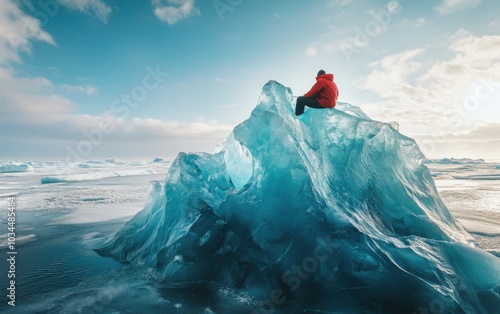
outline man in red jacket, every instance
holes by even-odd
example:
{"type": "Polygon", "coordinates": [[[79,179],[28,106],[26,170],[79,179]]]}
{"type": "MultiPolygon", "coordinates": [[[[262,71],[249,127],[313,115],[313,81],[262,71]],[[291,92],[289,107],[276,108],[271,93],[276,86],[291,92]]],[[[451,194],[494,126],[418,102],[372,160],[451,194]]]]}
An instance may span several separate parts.
{"type": "Polygon", "coordinates": [[[338,90],[337,86],[333,80],[334,78],[333,74],[326,74],[325,70],[320,70],[317,75],[316,82],[313,86],[310,91],[305,94],[297,98],[295,113],[298,116],[304,112],[305,106],[313,108],[335,108],[338,95],[338,90]]]}

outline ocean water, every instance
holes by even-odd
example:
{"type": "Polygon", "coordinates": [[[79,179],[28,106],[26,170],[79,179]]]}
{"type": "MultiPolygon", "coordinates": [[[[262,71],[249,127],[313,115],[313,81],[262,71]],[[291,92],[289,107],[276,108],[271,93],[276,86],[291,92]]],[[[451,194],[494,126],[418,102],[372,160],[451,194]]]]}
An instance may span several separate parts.
{"type": "MultiPolygon", "coordinates": [[[[122,162],[114,160],[69,164],[58,162],[29,162],[18,169],[28,171],[0,173],[0,246],[3,256],[7,257],[7,209],[8,197],[13,194],[16,199],[16,222],[15,307],[9,306],[6,292],[1,296],[0,313],[240,313],[251,313],[254,301],[236,292],[217,287],[209,288],[168,286],[156,280],[154,275],[146,269],[119,263],[111,258],[98,255],[92,249],[95,244],[110,236],[135,214],[145,206],[152,181],[163,179],[171,162],[122,162]]],[[[436,161],[428,164],[440,194],[446,204],[453,214],[475,238],[478,246],[500,257],[500,163],[464,161],[460,163],[447,163],[436,161]]],[[[0,264],[0,286],[5,292],[10,285],[7,277],[9,265],[3,257],[0,264]]],[[[308,310],[295,308],[292,303],[279,308],[284,313],[300,313],[308,310]]]]}

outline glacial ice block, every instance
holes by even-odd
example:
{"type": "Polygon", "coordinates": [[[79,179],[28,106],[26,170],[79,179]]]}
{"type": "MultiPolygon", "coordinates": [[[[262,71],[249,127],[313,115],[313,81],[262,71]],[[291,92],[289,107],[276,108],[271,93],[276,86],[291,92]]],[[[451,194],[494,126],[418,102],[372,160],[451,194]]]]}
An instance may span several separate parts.
{"type": "Polygon", "coordinates": [[[256,313],[278,311],[290,304],[300,308],[334,312],[385,313],[413,313],[423,309],[431,313],[493,313],[500,308],[500,259],[473,247],[470,236],[454,219],[441,200],[416,142],[400,133],[387,124],[372,120],[357,107],[342,102],[334,109],[309,109],[300,117],[295,117],[292,90],[271,80],[264,87],[256,107],[247,120],[238,125],[228,137],[222,150],[214,154],[181,153],[173,163],[164,181],[154,183],[150,203],[97,251],[153,270],[160,280],[176,286],[195,284],[231,290],[249,297],[256,313]]]}
{"type": "Polygon", "coordinates": [[[0,173],[5,173],[22,172],[26,172],[34,170],[31,166],[25,163],[21,163],[14,161],[9,161],[5,162],[0,162],[0,173]]]}

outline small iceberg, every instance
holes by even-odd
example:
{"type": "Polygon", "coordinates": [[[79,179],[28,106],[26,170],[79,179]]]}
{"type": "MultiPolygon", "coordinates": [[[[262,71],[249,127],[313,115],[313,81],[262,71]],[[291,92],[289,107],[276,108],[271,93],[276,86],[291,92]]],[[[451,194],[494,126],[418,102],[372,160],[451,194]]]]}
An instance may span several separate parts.
{"type": "Polygon", "coordinates": [[[8,161],[6,162],[0,162],[0,173],[9,173],[22,172],[26,172],[33,171],[33,167],[26,163],[21,163],[13,161],[8,161]]]}

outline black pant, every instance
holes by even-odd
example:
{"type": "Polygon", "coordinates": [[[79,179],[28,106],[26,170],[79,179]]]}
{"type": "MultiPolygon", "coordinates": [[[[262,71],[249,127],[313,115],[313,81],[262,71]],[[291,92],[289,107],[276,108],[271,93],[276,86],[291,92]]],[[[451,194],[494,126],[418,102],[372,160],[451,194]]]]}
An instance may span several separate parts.
{"type": "Polygon", "coordinates": [[[312,108],[324,108],[318,103],[316,99],[312,98],[302,97],[304,96],[299,96],[297,99],[296,104],[295,113],[297,116],[302,114],[303,113],[304,113],[305,106],[312,108]]]}

